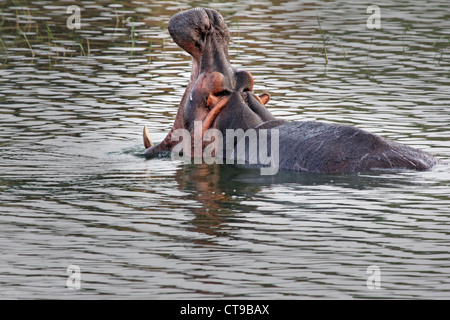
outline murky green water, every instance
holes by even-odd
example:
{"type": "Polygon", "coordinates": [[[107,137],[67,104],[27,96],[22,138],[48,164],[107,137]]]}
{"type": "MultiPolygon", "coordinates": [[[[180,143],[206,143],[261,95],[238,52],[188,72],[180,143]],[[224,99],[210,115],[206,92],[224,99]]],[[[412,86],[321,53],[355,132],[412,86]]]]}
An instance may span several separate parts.
{"type": "Polygon", "coordinates": [[[271,93],[270,110],[281,119],[314,120],[353,125],[434,154],[448,162],[450,155],[450,12],[446,1],[381,1],[381,30],[367,29],[367,7],[373,3],[361,1],[133,1],[1,1],[0,7],[0,298],[225,298],[450,298],[450,170],[446,164],[431,171],[328,176],[285,173],[263,178],[258,171],[226,166],[189,165],[167,159],[146,160],[138,155],[143,152],[141,130],[147,124],[155,141],[161,140],[170,128],[190,73],[190,58],[173,43],[166,29],[169,18],[178,11],[204,5],[221,11],[233,33],[229,51],[234,65],[255,75],[255,91],[271,93]],[[68,30],[66,8],[74,3],[81,8],[81,30],[68,30]],[[69,290],[66,286],[68,265],[78,265],[81,270],[81,290],[69,290]],[[367,287],[367,267],[374,265],[381,269],[380,290],[367,287]],[[328,65],[317,19],[324,37],[328,65]]]}

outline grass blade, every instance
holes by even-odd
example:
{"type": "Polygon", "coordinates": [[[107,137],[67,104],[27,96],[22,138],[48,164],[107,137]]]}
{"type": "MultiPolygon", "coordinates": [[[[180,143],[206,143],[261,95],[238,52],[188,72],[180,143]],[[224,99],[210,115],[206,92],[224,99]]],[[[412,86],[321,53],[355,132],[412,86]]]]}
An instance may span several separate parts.
{"type": "Polygon", "coordinates": [[[328,58],[326,46],[326,42],[323,30],[322,29],[320,24],[320,20],[318,16],[317,15],[317,20],[319,28],[319,33],[320,33],[323,44],[323,50],[325,58],[325,65],[328,65],[328,58]]]}
{"type": "Polygon", "coordinates": [[[35,57],[35,54],[33,49],[25,33],[21,30],[19,30],[20,32],[23,36],[32,54],[32,57],[35,57]]]}

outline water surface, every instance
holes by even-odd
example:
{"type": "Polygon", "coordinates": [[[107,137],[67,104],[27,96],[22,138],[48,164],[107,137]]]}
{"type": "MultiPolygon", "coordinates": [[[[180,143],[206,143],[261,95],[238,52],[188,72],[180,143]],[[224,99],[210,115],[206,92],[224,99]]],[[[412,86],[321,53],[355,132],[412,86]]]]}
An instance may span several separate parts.
{"type": "Polygon", "coordinates": [[[193,165],[165,159],[144,160],[141,136],[143,125],[149,126],[154,141],[160,141],[170,129],[190,74],[190,57],[174,44],[167,31],[168,19],[177,12],[202,5],[222,12],[231,30],[230,56],[234,65],[251,72],[255,78],[255,93],[270,92],[269,110],[278,117],[290,120],[313,120],[352,125],[426,151],[448,162],[450,142],[450,13],[446,1],[381,1],[381,30],[367,29],[367,7],[373,3],[356,1],[193,1],[80,1],[82,29],[68,30],[66,9],[73,1],[15,1],[1,1],[0,11],[0,298],[146,298],[150,299],[255,298],[286,299],[323,298],[450,298],[450,170],[446,164],[427,172],[386,172],[343,175],[307,175],[282,172],[272,177],[261,177],[259,171],[222,165],[193,165]],[[69,290],[66,286],[68,265],[78,265],[81,270],[81,290],[69,290]],[[381,269],[381,289],[370,290],[367,285],[367,267],[375,265],[381,269]]]}

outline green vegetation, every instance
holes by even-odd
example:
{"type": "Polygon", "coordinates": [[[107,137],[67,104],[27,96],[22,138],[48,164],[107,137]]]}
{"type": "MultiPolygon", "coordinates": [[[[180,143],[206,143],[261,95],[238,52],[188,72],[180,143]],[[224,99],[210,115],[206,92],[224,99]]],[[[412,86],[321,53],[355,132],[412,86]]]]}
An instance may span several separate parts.
{"type": "MultiPolygon", "coordinates": [[[[102,39],[93,41],[90,31],[98,27],[94,22],[89,29],[67,30],[66,20],[69,16],[63,13],[59,16],[52,15],[48,16],[45,10],[36,10],[36,6],[32,1],[24,0],[6,0],[0,3],[0,55],[7,60],[12,57],[15,49],[26,47],[28,51],[27,55],[33,58],[39,57],[48,58],[50,66],[61,58],[66,58],[66,52],[71,58],[76,56],[87,57],[91,55],[91,49],[95,50],[101,47],[110,47],[125,46],[131,42],[131,55],[135,54],[138,41],[139,33],[136,27],[136,17],[125,18],[121,12],[124,7],[124,1],[116,0],[111,0],[110,15],[109,27],[105,21],[101,20],[101,28],[114,28],[114,33],[109,40],[102,39]],[[126,37],[123,33],[124,30],[128,30],[126,37]]],[[[150,54],[154,52],[156,44],[165,47],[165,38],[157,40],[157,44],[154,39],[146,39],[148,46],[144,49],[150,54]]],[[[149,55],[149,64],[153,60],[149,55]]],[[[84,17],[82,12],[82,21],[84,17]]]]}
{"type": "Polygon", "coordinates": [[[127,21],[131,22],[131,30],[130,35],[132,43],[132,47],[131,54],[132,55],[134,54],[135,42],[135,28],[134,21],[132,17],[128,17],[127,20],[127,21]]]}
{"type": "Polygon", "coordinates": [[[411,25],[407,23],[403,25],[402,43],[403,51],[403,57],[405,54],[405,44],[404,40],[405,34],[406,32],[411,30],[411,25]]]}
{"type": "Polygon", "coordinates": [[[35,56],[35,54],[33,49],[29,41],[27,36],[26,35],[23,31],[19,29],[20,34],[21,33],[25,40],[31,52],[33,59],[35,56]]]}
{"type": "Polygon", "coordinates": [[[327,52],[325,36],[320,24],[320,20],[318,15],[317,17],[317,21],[319,29],[318,29],[322,40],[323,46],[323,51],[325,59],[325,66],[329,65],[328,64],[328,56],[327,52]]]}
{"type": "Polygon", "coordinates": [[[436,53],[435,54],[434,59],[436,62],[436,58],[439,53],[440,55],[438,62],[437,61],[436,65],[439,65],[441,61],[445,50],[450,47],[450,37],[445,37],[443,36],[441,37],[433,43],[433,47],[436,53]]]}
{"type": "Polygon", "coordinates": [[[0,43],[2,47],[2,48],[4,51],[7,57],[8,57],[8,51],[1,37],[0,38],[0,43]]]}

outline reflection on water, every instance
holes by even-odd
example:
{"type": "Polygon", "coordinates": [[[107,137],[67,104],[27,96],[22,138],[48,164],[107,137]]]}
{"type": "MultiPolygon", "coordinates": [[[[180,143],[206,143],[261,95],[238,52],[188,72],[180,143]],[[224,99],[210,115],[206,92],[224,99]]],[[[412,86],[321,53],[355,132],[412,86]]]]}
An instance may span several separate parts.
{"type": "Polygon", "coordinates": [[[142,127],[147,124],[155,141],[161,140],[170,128],[190,73],[189,57],[172,42],[166,29],[169,18],[178,11],[198,6],[208,6],[221,10],[233,34],[229,52],[234,65],[255,75],[255,91],[271,93],[269,108],[279,118],[294,120],[315,120],[353,125],[449,159],[450,51],[448,35],[450,16],[445,1],[386,1],[381,4],[381,30],[366,29],[368,3],[313,1],[166,2],[100,1],[80,2],[82,29],[70,31],[66,26],[66,8],[74,1],[1,1],[0,7],[0,298],[89,298],[102,296],[126,298],[370,298],[448,298],[450,294],[450,226],[449,167],[445,164],[429,172],[382,172],[348,175],[309,175],[280,172],[275,176],[260,176],[258,170],[222,165],[192,165],[164,159],[146,160],[140,156],[142,127]],[[82,273],[81,291],[66,289],[68,265],[79,265],[82,273]],[[381,290],[370,290],[366,285],[368,265],[381,267],[381,290]],[[325,65],[324,44],[329,62],[325,65]]]}

